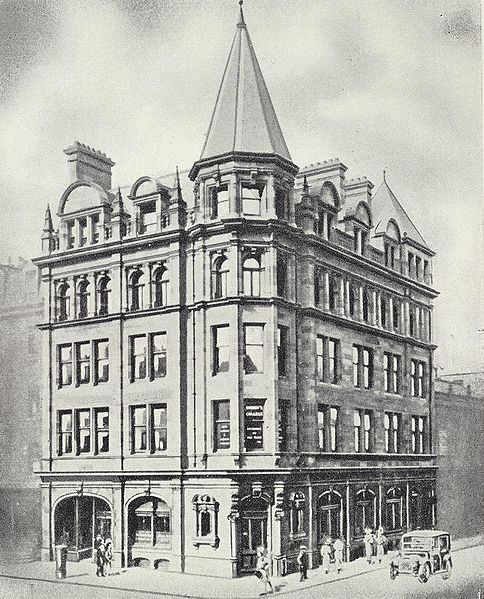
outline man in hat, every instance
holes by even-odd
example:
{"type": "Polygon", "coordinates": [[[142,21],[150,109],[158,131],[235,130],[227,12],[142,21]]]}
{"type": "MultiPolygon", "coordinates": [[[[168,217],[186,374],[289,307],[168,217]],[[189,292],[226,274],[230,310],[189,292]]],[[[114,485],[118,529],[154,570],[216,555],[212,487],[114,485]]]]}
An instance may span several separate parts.
{"type": "Polygon", "coordinates": [[[375,541],[375,537],[371,528],[366,526],[365,531],[364,539],[365,551],[365,556],[368,563],[369,564],[373,563],[372,562],[373,550],[373,546],[375,541]]]}
{"type": "Polygon", "coordinates": [[[299,566],[300,574],[300,582],[308,579],[307,572],[309,563],[307,551],[307,545],[302,544],[297,558],[297,562],[299,566]]]}
{"type": "Polygon", "coordinates": [[[331,544],[331,540],[329,537],[322,546],[320,551],[322,560],[322,565],[325,572],[327,574],[329,573],[331,556],[332,550],[331,544]]]}
{"type": "Polygon", "coordinates": [[[384,530],[382,526],[379,526],[375,537],[376,551],[376,555],[380,564],[384,556],[384,552],[385,548],[386,538],[384,534],[384,530]]]}
{"type": "Polygon", "coordinates": [[[337,569],[339,575],[342,569],[343,557],[344,544],[342,538],[336,538],[333,544],[333,546],[335,557],[335,562],[337,569]]]}

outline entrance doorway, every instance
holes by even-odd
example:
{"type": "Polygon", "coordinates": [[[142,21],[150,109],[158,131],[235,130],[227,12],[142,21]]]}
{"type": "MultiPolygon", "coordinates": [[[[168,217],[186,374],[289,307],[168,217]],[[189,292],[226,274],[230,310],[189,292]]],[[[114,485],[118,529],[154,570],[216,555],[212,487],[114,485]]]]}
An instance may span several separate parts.
{"type": "Polygon", "coordinates": [[[263,497],[250,497],[242,500],[241,505],[241,527],[240,572],[245,573],[254,572],[257,558],[256,553],[257,547],[261,546],[267,548],[268,503],[263,497]]]}
{"type": "Polygon", "coordinates": [[[318,506],[318,542],[321,546],[328,538],[334,539],[338,537],[342,537],[342,499],[339,493],[332,491],[326,491],[319,497],[318,506]]]}
{"type": "Polygon", "coordinates": [[[111,537],[112,525],[111,509],[106,501],[92,496],[73,496],[61,500],[55,508],[54,519],[54,538],[55,544],[65,544],[68,548],[68,560],[75,561],[92,557],[94,548],[94,539],[99,533],[103,538],[111,537]]]}

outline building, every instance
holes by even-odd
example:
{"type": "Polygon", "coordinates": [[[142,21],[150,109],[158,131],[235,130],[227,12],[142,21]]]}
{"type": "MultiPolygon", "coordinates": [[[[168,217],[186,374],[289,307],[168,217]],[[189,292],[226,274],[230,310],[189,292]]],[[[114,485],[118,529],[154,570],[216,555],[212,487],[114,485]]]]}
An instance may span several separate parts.
{"type": "Polygon", "coordinates": [[[289,154],[241,12],[202,154],[189,171],[158,178],[142,176],[124,192],[111,188],[111,161],[105,154],[77,142],[66,149],[72,182],[59,200],[57,228],[48,208],[42,238],[43,254],[33,261],[39,267],[45,299],[43,331],[43,442],[41,470],[43,505],[43,556],[50,559],[54,543],[67,542],[70,560],[91,556],[95,534],[112,535],[117,562],[127,565],[148,561],[157,567],[194,573],[213,572],[229,578],[254,570],[257,545],[269,548],[277,574],[294,569],[300,544],[307,544],[312,565],[318,565],[320,544],[329,536],[345,538],[347,560],[360,555],[365,526],[384,526],[391,541],[407,529],[435,525],[435,457],[433,453],[432,310],[432,253],[385,180],[375,195],[367,178],[346,179],[346,167],[338,158],[298,169],[289,154]]]}
{"type": "Polygon", "coordinates": [[[40,340],[41,334],[36,326],[42,319],[43,309],[41,299],[38,292],[37,271],[30,262],[20,260],[18,264],[0,264],[0,323],[2,333],[0,339],[0,548],[4,554],[19,557],[37,557],[40,549],[41,530],[40,525],[41,509],[39,479],[33,473],[33,462],[40,460],[40,408],[41,400],[40,385],[41,367],[40,340]]]}
{"type": "Polygon", "coordinates": [[[484,535],[484,505],[482,501],[482,484],[484,457],[484,393],[474,391],[469,383],[458,382],[443,377],[435,379],[435,417],[437,426],[436,447],[438,469],[437,486],[439,526],[450,531],[454,539],[484,535]]]}
{"type": "MultiPolygon", "coordinates": [[[[476,372],[470,372],[442,374],[438,377],[443,381],[456,384],[458,389],[464,386],[469,387],[472,395],[483,396],[484,394],[484,371],[478,371],[476,372]]],[[[452,390],[452,387],[448,388],[452,390]]]]}

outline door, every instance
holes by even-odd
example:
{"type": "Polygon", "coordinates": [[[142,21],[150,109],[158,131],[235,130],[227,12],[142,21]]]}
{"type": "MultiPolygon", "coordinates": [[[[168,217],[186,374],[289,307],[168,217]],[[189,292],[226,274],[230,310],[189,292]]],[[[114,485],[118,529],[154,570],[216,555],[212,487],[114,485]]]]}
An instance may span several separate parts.
{"type": "Polygon", "coordinates": [[[241,537],[240,554],[240,573],[254,572],[256,565],[256,553],[257,547],[261,546],[267,549],[268,502],[261,498],[250,498],[242,502],[241,519],[241,529],[240,533],[241,537]]]}

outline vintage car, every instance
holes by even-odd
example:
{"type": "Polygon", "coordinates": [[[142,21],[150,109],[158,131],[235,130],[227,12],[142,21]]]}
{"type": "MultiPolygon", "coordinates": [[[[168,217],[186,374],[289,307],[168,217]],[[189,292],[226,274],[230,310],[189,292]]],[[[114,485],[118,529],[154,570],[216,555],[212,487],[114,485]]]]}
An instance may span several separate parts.
{"type": "Polygon", "coordinates": [[[432,574],[442,574],[443,579],[449,579],[452,569],[452,559],[450,554],[451,544],[450,534],[444,531],[430,530],[417,530],[403,534],[400,544],[400,549],[390,564],[390,577],[393,581],[398,574],[409,574],[418,577],[419,582],[426,583],[432,574]]]}

